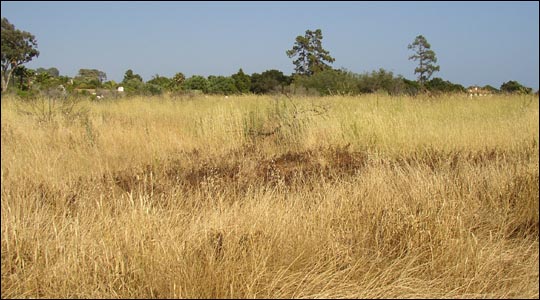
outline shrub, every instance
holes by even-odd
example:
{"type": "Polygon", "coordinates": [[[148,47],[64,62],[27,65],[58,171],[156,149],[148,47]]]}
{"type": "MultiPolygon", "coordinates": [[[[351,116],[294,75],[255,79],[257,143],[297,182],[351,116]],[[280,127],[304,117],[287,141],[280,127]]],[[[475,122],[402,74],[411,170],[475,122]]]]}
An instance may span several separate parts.
{"type": "Polygon", "coordinates": [[[344,94],[353,94],[357,93],[357,78],[353,73],[343,70],[326,69],[320,72],[318,72],[310,76],[300,75],[293,76],[295,85],[301,86],[307,89],[312,89],[317,90],[319,94],[323,95],[344,94]]]}
{"type": "Polygon", "coordinates": [[[406,90],[406,86],[403,81],[403,77],[394,77],[393,72],[384,70],[385,69],[381,68],[377,71],[373,71],[369,74],[367,73],[359,76],[359,80],[358,89],[360,93],[373,93],[382,91],[386,91],[388,94],[393,95],[403,94],[406,90]]]}

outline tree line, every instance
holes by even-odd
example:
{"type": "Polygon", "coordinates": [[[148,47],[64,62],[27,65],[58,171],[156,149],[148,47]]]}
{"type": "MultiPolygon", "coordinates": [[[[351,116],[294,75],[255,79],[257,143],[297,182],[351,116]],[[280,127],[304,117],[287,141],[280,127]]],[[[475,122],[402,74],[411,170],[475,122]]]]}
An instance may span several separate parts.
{"type": "MultiPolygon", "coordinates": [[[[188,78],[180,71],[170,78],[156,74],[153,78],[145,82],[141,76],[130,69],[125,72],[123,80],[119,82],[108,80],[105,72],[95,69],[80,69],[77,75],[72,78],[61,75],[56,67],[31,69],[23,65],[39,55],[36,38],[31,33],[19,30],[5,18],[2,18],[2,71],[2,93],[11,88],[21,95],[31,95],[40,92],[58,92],[58,87],[62,87],[64,93],[84,92],[90,89],[114,90],[122,86],[126,95],[158,95],[164,93],[196,93],[229,95],[250,93],[255,94],[282,93],[312,95],[355,95],[369,93],[384,93],[392,95],[416,95],[422,93],[464,93],[467,89],[463,86],[432,75],[441,69],[437,64],[436,55],[425,37],[420,35],[407,47],[414,53],[408,58],[419,63],[414,72],[417,76],[416,80],[410,80],[383,69],[359,74],[343,69],[335,69],[330,65],[336,60],[322,45],[323,35],[320,29],[306,31],[304,35],[297,36],[292,48],[284,53],[293,60],[295,72],[289,76],[276,69],[267,70],[261,73],[246,74],[241,67],[236,73],[229,76],[208,76],[194,75],[188,78]]],[[[495,93],[499,92],[512,93],[531,93],[532,89],[524,86],[516,81],[509,81],[502,84],[499,89],[488,85],[479,88],[495,93]]]]}

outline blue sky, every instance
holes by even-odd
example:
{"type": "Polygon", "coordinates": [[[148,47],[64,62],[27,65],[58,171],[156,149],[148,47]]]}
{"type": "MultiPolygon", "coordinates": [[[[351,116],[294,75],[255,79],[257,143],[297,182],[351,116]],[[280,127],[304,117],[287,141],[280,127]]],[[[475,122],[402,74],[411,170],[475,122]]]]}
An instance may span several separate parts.
{"type": "Polygon", "coordinates": [[[80,68],[99,69],[107,74],[108,80],[121,81],[126,70],[131,69],[142,76],[145,81],[156,75],[171,77],[179,71],[188,77],[194,75],[231,75],[241,68],[249,74],[275,68],[291,75],[295,67],[284,52],[292,48],[296,36],[305,34],[306,30],[322,29],[324,46],[336,60],[332,65],[336,68],[343,67],[358,74],[383,68],[413,80],[416,63],[407,59],[412,53],[407,47],[417,35],[424,35],[437,55],[440,71],[433,75],[465,86],[490,84],[498,89],[503,82],[514,80],[537,90],[539,86],[539,2],[275,2],[62,2],[1,1],[1,12],[17,29],[28,31],[36,36],[40,56],[25,66],[30,68],[57,67],[62,75],[75,76],[80,68]]]}

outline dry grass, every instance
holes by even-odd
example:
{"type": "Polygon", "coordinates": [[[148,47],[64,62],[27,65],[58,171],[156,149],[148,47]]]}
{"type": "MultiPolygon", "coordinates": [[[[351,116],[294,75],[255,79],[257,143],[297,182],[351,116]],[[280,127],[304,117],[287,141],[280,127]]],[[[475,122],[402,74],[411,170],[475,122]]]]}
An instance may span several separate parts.
{"type": "Polygon", "coordinates": [[[98,103],[81,102],[72,107],[57,103],[26,103],[8,98],[2,99],[1,138],[1,194],[2,298],[465,298],[539,298],[539,258],[539,108],[537,96],[496,97],[471,100],[453,95],[433,100],[376,96],[311,98],[243,97],[216,97],[187,99],[137,98],[98,103]]]}

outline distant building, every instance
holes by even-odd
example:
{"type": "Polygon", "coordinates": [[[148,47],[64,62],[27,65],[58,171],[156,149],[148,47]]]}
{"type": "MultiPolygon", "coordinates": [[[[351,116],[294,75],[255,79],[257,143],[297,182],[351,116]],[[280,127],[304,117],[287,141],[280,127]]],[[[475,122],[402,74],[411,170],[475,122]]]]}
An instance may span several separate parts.
{"type": "Polygon", "coordinates": [[[117,91],[120,92],[124,92],[124,87],[121,86],[117,88],[117,91]]]}
{"type": "Polygon", "coordinates": [[[472,86],[467,89],[467,93],[468,92],[470,98],[477,96],[481,97],[484,96],[489,96],[493,93],[490,90],[486,89],[476,86],[472,86]]]}

